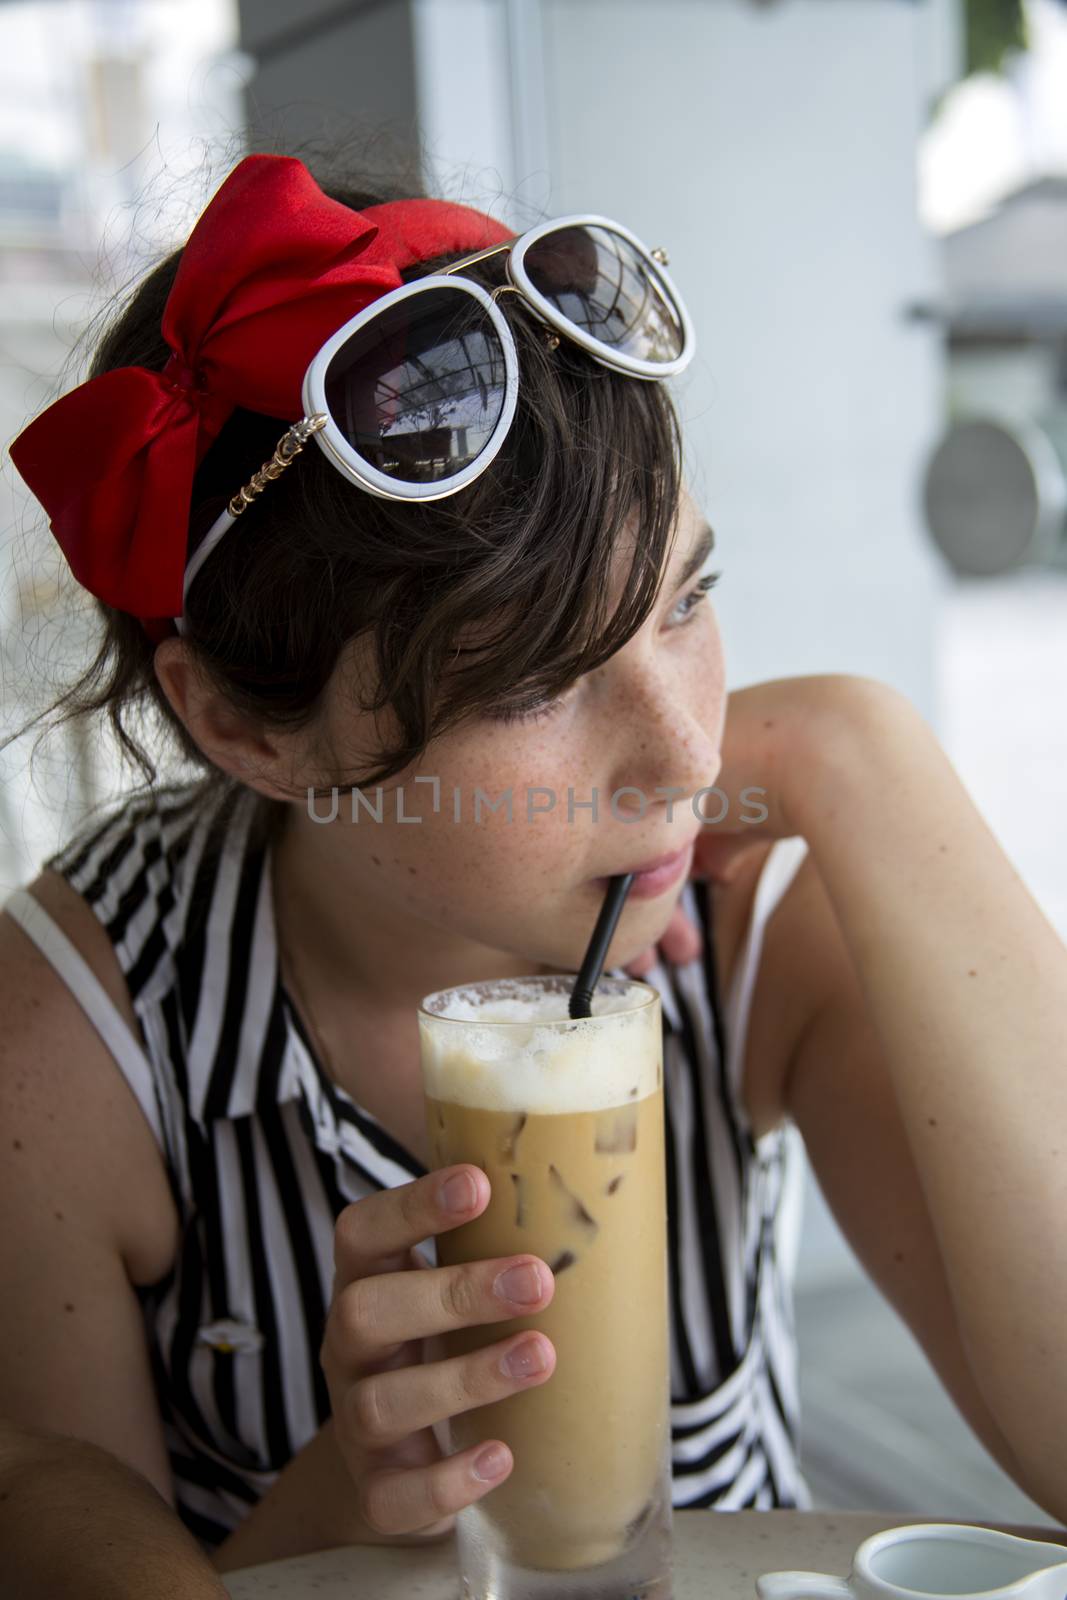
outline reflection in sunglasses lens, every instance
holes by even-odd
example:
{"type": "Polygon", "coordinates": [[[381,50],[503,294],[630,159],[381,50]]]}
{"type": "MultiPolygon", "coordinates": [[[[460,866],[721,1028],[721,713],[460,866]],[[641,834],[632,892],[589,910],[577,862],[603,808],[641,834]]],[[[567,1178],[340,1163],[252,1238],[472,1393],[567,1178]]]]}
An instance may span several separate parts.
{"type": "Polygon", "coordinates": [[[325,380],[326,401],[333,420],[359,455],[387,477],[410,483],[431,483],[452,478],[477,458],[490,439],[503,411],[506,387],[504,353],[496,331],[484,307],[469,294],[440,286],[399,302],[349,338],[330,361],[325,380]]]}
{"type": "Polygon", "coordinates": [[[620,352],[650,362],[671,362],[682,352],[683,332],[679,318],[633,246],[618,233],[598,226],[586,225],[559,229],[534,242],[523,252],[523,266],[533,286],[579,329],[620,352]]]}

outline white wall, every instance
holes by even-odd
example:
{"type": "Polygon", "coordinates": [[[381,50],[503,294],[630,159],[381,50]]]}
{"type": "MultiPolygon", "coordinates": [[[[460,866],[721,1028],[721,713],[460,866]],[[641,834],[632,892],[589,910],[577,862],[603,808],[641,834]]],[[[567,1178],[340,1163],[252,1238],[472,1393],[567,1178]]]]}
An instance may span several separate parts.
{"type": "Polygon", "coordinates": [[[937,576],[914,507],[918,465],[937,427],[939,363],[930,332],[902,319],[905,304],[929,291],[933,260],[915,221],[915,147],[918,128],[917,7],[897,0],[799,0],[764,10],[742,0],[702,5],[686,0],[545,0],[553,210],[592,208],[626,219],[648,242],[665,244],[694,316],[702,351],[682,390],[696,480],[721,539],[725,576],[717,595],[732,672],[738,683],[785,673],[849,670],[892,680],[926,710],[931,704],[931,637],[937,576]]]}

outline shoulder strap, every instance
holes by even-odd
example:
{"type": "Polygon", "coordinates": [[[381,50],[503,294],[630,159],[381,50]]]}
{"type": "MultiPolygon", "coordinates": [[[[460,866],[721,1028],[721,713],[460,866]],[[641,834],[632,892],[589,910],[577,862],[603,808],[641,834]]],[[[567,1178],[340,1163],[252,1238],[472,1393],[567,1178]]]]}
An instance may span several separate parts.
{"type": "Polygon", "coordinates": [[[1,908],[13,917],[71,990],[112,1055],[138,1101],[161,1149],[166,1149],[152,1066],[125,1019],[83,957],[49,914],[30,893],[19,888],[6,901],[1,908]]]}
{"type": "Polygon", "coordinates": [[[729,1073],[736,1104],[741,1108],[742,1077],[751,1003],[761,958],[767,922],[791,883],[808,851],[807,841],[801,836],[789,836],[775,841],[764,862],[757,882],[747,928],[737,956],[726,1003],[729,1073]]]}

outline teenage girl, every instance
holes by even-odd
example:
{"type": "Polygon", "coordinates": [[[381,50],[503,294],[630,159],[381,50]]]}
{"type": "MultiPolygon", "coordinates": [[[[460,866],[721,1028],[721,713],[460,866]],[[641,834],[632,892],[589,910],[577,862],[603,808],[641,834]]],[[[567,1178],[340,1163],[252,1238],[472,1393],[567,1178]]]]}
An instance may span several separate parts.
{"type": "Polygon", "coordinates": [[[2,1204],[0,1409],[14,1424],[97,1446],[117,1462],[107,1502],[147,1480],[219,1571],[339,1543],[414,1541],[440,1534],[514,1467],[500,1440],[444,1455],[433,1425],[554,1376],[555,1352],[544,1334],[507,1329],[551,1303],[553,1275],[534,1255],[437,1268],[433,1240],[488,1205],[489,1179],[473,1165],[429,1171],[415,1012],[422,995],[465,980],[576,969],[611,874],[637,874],[607,960],[657,986],[663,1000],[675,1506],[809,1506],[801,1471],[792,1302],[800,1137],[857,1257],[911,1328],[974,1432],[1016,1482],[1056,1517],[1067,1515],[1067,1391],[1060,1360],[1067,1268],[1056,1245],[1065,1212],[1067,954],[973,806],[927,724],[904,696],[873,680],[839,675],[784,679],[729,693],[706,565],[713,538],[684,486],[668,379],[690,360],[694,331],[661,257],[613,220],[572,220],[518,237],[464,206],[319,186],[300,161],[253,155],[230,173],[184,247],[143,280],[98,348],[89,379],[28,427],[11,452],[101,617],[101,648],[69,705],[106,715],[150,781],[68,843],[0,915],[2,1204]],[[499,1339],[469,1357],[443,1359],[439,1335],[499,1323],[499,1339]],[[163,785],[154,766],[170,750],[199,764],[199,780],[163,785]]]}

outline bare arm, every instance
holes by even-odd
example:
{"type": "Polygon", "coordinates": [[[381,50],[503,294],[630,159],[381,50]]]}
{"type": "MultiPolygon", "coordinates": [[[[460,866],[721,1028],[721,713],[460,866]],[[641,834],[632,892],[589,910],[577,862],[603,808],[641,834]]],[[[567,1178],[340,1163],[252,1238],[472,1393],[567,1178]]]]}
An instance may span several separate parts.
{"type": "MultiPolygon", "coordinates": [[[[790,830],[807,837],[851,960],[889,1081],[929,1222],[929,1236],[914,1204],[898,1250],[936,1252],[943,1270],[943,1306],[950,1309],[967,1371],[989,1416],[982,1437],[1023,1486],[1051,1515],[1067,1520],[1067,1398],[1060,1334],[1067,1312],[1067,1262],[1060,1244],[1067,1207],[1067,952],[975,808],[928,724],[904,696],[868,679],[827,680],[830,689],[810,718],[783,728],[782,807],[790,830]]],[[[900,1263],[882,1258],[877,1276],[889,1287],[900,1263]]],[[[821,1022],[823,1046],[841,1020],[821,1022]]]]}
{"type": "Polygon", "coordinates": [[[5,1025],[0,1035],[0,1214],[18,1222],[0,1233],[0,1414],[16,1422],[95,1442],[142,1473],[168,1501],[172,1491],[135,1283],[148,1283],[166,1268],[178,1231],[161,1155],[132,1092],[73,995],[13,920],[0,914],[0,978],[5,1025]]]}
{"type": "MultiPolygon", "coordinates": [[[[0,1213],[7,1223],[0,1231],[0,1563],[6,1592],[25,1600],[120,1600],[126,1596],[217,1596],[222,1592],[208,1560],[173,1512],[171,1476],[158,1413],[135,1282],[151,1282],[168,1255],[168,1190],[161,1155],[135,1099],[73,996],[13,921],[0,914],[0,978],[5,1026],[0,1036],[0,1213]]],[[[65,886],[40,880],[33,886],[73,939],[81,916],[96,920],[65,886]]],[[[117,963],[109,972],[98,948],[81,947],[119,1004],[117,963]]]]}
{"type": "Polygon", "coordinates": [[[800,1129],[818,1182],[843,1232],[870,1277],[912,1331],[951,1398],[992,1457],[1025,1490],[1028,1484],[976,1383],[962,1343],[942,1257],[896,1098],[891,1074],[856,973],[813,857],[808,854],[778,911],[772,931],[789,963],[790,981],[804,986],[813,1007],[795,1042],[783,1076],[784,1108],[800,1129]]]}
{"type": "Polygon", "coordinates": [[[226,1591],[199,1546],[158,1493],[141,1474],[94,1444],[0,1421],[0,1568],[4,1575],[5,1592],[25,1600],[145,1600],[225,1600],[226,1591]]]}

